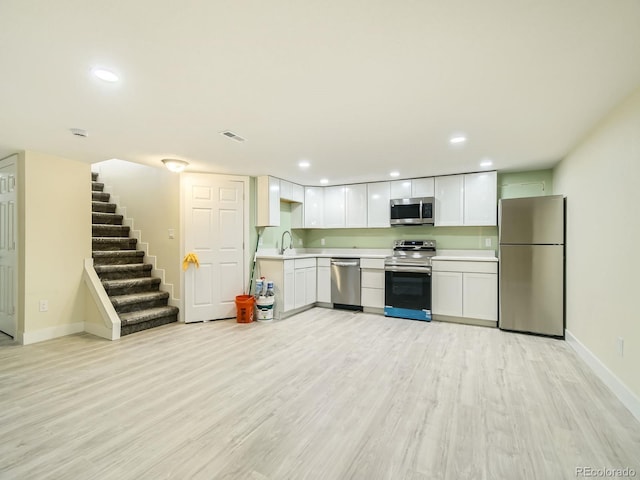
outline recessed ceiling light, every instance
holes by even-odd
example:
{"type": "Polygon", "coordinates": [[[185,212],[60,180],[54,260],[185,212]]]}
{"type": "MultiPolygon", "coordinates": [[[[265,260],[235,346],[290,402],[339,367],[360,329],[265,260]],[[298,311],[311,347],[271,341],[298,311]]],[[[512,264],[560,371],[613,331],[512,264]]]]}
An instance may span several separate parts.
{"type": "Polygon", "coordinates": [[[459,146],[464,145],[467,141],[467,136],[463,134],[458,133],[451,135],[449,139],[449,143],[452,145],[459,146]]]}
{"type": "Polygon", "coordinates": [[[397,171],[393,171],[389,173],[389,176],[392,177],[397,177],[401,174],[397,171]]]}
{"type": "Polygon", "coordinates": [[[310,162],[306,160],[303,160],[299,162],[298,165],[300,168],[308,168],[310,166],[310,162]]]}
{"type": "Polygon", "coordinates": [[[489,167],[493,165],[493,161],[489,159],[485,159],[481,161],[480,164],[481,167],[485,168],[489,167]]]}
{"type": "Polygon", "coordinates": [[[93,70],[93,74],[98,78],[104,81],[113,83],[118,81],[119,77],[113,72],[109,70],[98,68],[97,68],[93,70]]]}
{"type": "Polygon", "coordinates": [[[329,180],[325,178],[324,178],[320,180],[320,184],[321,184],[325,185],[329,183],[329,180]]]}

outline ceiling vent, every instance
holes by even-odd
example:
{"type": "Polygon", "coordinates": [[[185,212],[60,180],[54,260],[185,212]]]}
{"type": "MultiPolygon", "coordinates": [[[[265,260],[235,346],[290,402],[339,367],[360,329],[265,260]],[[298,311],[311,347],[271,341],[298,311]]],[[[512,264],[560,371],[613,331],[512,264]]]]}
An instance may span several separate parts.
{"type": "Polygon", "coordinates": [[[244,138],[238,135],[233,132],[227,130],[227,131],[220,132],[221,134],[222,135],[235,141],[240,142],[244,142],[245,140],[244,138]]]}
{"type": "Polygon", "coordinates": [[[88,134],[86,130],[77,128],[71,128],[70,130],[73,135],[81,137],[88,137],[88,134]]]}

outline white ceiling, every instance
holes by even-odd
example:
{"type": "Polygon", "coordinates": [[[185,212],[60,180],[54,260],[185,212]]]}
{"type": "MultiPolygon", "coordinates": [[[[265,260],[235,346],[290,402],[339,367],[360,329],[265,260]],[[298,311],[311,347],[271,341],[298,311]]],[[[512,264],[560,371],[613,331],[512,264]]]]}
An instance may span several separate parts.
{"type": "Polygon", "coordinates": [[[147,0],[0,0],[0,156],[25,148],[88,162],[117,158],[157,166],[164,157],[187,159],[191,171],[260,175],[268,173],[311,186],[325,176],[332,184],[388,179],[391,169],[400,171],[400,178],[477,171],[482,158],[490,156],[498,170],[520,170],[550,167],[566,155],[607,112],[640,85],[640,0],[233,0],[169,1],[147,0]],[[90,74],[98,65],[115,71],[122,81],[109,85],[90,74]],[[447,138],[458,130],[470,137],[465,148],[452,149],[447,138]],[[218,134],[227,128],[248,140],[239,144],[218,134]],[[88,130],[89,138],[74,137],[68,129],[76,127],[88,130]],[[313,164],[305,172],[296,167],[302,158],[313,164]]]}

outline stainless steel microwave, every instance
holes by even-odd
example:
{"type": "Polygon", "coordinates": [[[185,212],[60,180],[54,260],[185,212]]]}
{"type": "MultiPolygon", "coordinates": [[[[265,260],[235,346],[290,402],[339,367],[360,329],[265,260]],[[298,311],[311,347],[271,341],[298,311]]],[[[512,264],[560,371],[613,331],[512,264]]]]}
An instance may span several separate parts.
{"type": "Polygon", "coordinates": [[[392,226],[407,225],[434,225],[434,197],[418,197],[412,198],[394,199],[390,200],[390,223],[392,226]]]}

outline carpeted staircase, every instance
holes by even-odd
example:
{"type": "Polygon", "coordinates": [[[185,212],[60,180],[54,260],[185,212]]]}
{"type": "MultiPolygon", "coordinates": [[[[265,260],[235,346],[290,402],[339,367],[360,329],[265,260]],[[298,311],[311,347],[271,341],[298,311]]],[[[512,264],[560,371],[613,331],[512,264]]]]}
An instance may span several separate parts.
{"type": "Polygon", "coordinates": [[[145,252],[136,250],[138,240],[129,237],[129,227],[123,225],[123,216],[116,213],[116,204],[109,203],[110,194],[103,192],[104,184],[97,182],[98,175],[92,171],[92,244],[94,267],[113,305],[121,320],[121,336],[177,321],[178,308],[168,305],[169,293],[160,291],[159,286],[162,280],[151,276],[152,265],[143,263],[145,252]]]}

